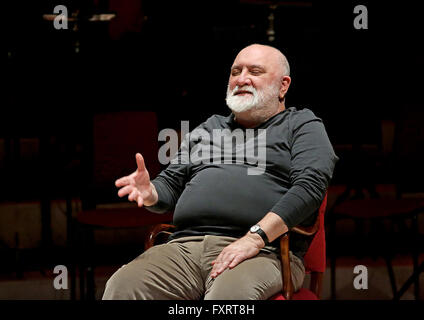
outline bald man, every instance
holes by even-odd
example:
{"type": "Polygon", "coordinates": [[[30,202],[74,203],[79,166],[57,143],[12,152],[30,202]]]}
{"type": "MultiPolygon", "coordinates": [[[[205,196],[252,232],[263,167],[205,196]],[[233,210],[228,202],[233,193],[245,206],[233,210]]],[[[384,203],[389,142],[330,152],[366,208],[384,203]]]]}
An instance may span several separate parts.
{"type": "MultiPolygon", "coordinates": [[[[115,272],[107,282],[103,299],[202,299],[225,300],[267,299],[282,290],[282,282],[278,243],[277,238],[297,225],[311,225],[315,220],[316,214],[328,186],[337,159],[327,135],[322,121],[307,109],[285,108],[285,98],[291,82],[289,64],[285,56],[277,49],[269,46],[254,44],[242,49],[234,60],[229,78],[226,101],[232,112],[229,116],[213,115],[184,138],[181,148],[169,166],[151,181],[141,153],[136,155],[137,170],[130,175],[117,180],[118,194],[156,213],[174,211],[174,223],[177,228],[167,243],[155,246],[115,272]],[[188,151],[206,146],[211,150],[219,150],[219,156],[215,153],[195,162],[188,151]],[[221,161],[222,141],[230,141],[230,161],[221,161]],[[263,147],[263,156],[256,164],[249,155],[249,147],[259,151],[255,147],[263,147]],[[253,174],[248,173],[262,159],[265,164],[264,170],[253,174]],[[241,135],[242,139],[233,144],[233,138],[241,135]],[[217,135],[225,140],[212,139],[217,135]],[[238,158],[240,149],[245,152],[238,158]]],[[[305,272],[303,258],[311,240],[306,237],[292,235],[290,259],[294,291],[302,286],[305,272]]]]}

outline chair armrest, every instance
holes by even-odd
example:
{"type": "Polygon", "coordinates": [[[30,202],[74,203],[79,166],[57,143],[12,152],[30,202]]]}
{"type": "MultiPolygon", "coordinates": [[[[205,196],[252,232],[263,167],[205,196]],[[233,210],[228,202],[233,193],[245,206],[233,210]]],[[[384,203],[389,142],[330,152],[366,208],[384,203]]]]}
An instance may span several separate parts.
{"type": "MultiPolygon", "coordinates": [[[[283,294],[284,298],[287,300],[291,300],[293,295],[293,285],[291,276],[291,272],[289,254],[289,245],[290,233],[286,233],[280,237],[280,251],[282,267],[283,294]]],[[[302,227],[300,226],[291,228],[289,232],[293,232],[307,236],[312,236],[319,230],[320,224],[320,220],[318,217],[315,222],[313,226],[307,227],[302,227]]]]}
{"type": "Polygon", "coordinates": [[[174,230],[176,228],[174,225],[166,224],[156,224],[149,228],[145,241],[145,250],[147,250],[154,246],[155,241],[157,236],[161,233],[164,233],[169,235],[172,233],[168,231],[170,230],[174,230]]]}
{"type": "Polygon", "coordinates": [[[286,300],[291,300],[293,293],[293,286],[291,276],[291,272],[289,254],[289,232],[280,237],[280,249],[282,272],[283,291],[283,295],[286,300]]]}
{"type": "Polygon", "coordinates": [[[312,236],[319,230],[320,224],[320,220],[318,216],[314,224],[314,225],[307,227],[302,227],[300,226],[294,227],[289,231],[294,232],[303,235],[308,236],[312,236]]]}

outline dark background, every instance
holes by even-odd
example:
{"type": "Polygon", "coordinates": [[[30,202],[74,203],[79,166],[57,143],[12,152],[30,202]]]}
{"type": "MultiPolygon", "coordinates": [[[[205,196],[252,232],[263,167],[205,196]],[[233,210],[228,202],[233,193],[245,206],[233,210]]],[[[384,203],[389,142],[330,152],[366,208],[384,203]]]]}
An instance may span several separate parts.
{"type": "MultiPolygon", "coordinates": [[[[191,129],[214,113],[226,115],[230,113],[224,102],[230,67],[238,51],[252,43],[270,44],[280,49],[287,57],[291,66],[292,83],[287,98],[287,107],[310,108],[323,119],[332,142],[340,158],[333,180],[333,184],[348,184],[352,176],[352,164],[357,158],[344,157],[342,145],[382,145],[381,121],[395,121],[400,117],[421,111],[424,64],[422,12],[417,5],[407,2],[386,2],[379,4],[362,1],[331,2],[327,1],[299,1],[281,2],[275,13],[276,41],[269,42],[266,33],[271,0],[264,4],[258,1],[134,1],[6,1],[2,3],[7,57],[3,62],[0,120],[0,138],[5,139],[0,171],[0,201],[26,201],[64,197],[77,176],[83,179],[87,176],[81,164],[88,151],[85,146],[93,114],[108,111],[145,110],[157,112],[160,128],[179,128],[181,120],[190,120],[191,129]],[[78,32],[72,31],[73,24],[69,23],[69,30],[55,30],[52,22],[44,21],[41,15],[52,12],[57,4],[67,5],[69,14],[79,8],[81,17],[89,17],[94,13],[116,12],[118,17],[109,23],[81,21],[78,32]],[[360,3],[368,7],[368,30],[355,30],[353,8],[360,3]],[[39,150],[23,157],[19,145],[21,138],[39,138],[39,150]],[[79,41],[79,53],[74,52],[79,41]],[[70,169],[74,179],[68,179],[70,169]]],[[[421,162],[422,150],[416,146],[413,157],[416,161],[408,167],[407,183],[420,187],[422,174],[421,162]]],[[[373,171],[376,164],[364,155],[359,159],[366,173],[373,171]]],[[[391,181],[390,173],[382,172],[378,178],[383,182],[391,181]]],[[[405,167],[397,166],[396,170],[403,171],[405,167]]]]}
{"type": "Polygon", "coordinates": [[[9,1],[6,6],[6,45],[8,52],[3,84],[4,92],[1,113],[1,135],[29,136],[45,134],[70,143],[84,135],[77,126],[91,111],[152,110],[158,113],[161,127],[179,127],[180,120],[190,120],[195,126],[213,113],[229,114],[224,99],[231,63],[240,49],[251,43],[270,43],[285,52],[292,69],[292,81],[286,106],[308,107],[324,120],[333,144],[355,142],[374,143],[380,139],[379,120],[393,119],[412,108],[419,108],[423,67],[423,49],[420,45],[423,29],[419,8],[408,2],[373,4],[365,2],[293,1],[277,7],[275,18],[276,41],[268,42],[267,35],[269,7],[256,1],[62,1],[71,15],[73,8],[81,8],[81,15],[89,16],[93,13],[118,12],[118,17],[110,23],[82,23],[79,33],[72,32],[71,22],[68,30],[54,30],[52,22],[43,21],[42,14],[52,12],[56,1],[9,1]],[[359,4],[367,5],[369,16],[369,30],[356,30],[353,26],[353,8],[359,4]],[[74,45],[78,38],[81,51],[76,55],[74,45]]]}

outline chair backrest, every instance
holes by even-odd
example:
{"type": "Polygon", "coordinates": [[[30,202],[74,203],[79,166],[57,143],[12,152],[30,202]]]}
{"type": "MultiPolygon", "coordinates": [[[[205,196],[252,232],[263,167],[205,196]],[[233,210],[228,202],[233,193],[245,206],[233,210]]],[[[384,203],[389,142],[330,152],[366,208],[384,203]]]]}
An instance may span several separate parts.
{"type": "Polygon", "coordinates": [[[323,275],[325,271],[326,267],[326,247],[325,230],[324,219],[327,203],[327,194],[323,200],[319,209],[319,227],[304,257],[304,263],[306,272],[311,274],[310,290],[314,292],[318,298],[320,297],[322,288],[322,283],[323,275]]]}
{"type": "Polygon", "coordinates": [[[326,267],[326,251],[325,230],[324,219],[327,203],[327,194],[320,205],[318,218],[319,220],[319,228],[312,241],[304,257],[305,268],[307,272],[324,272],[326,267]]]}
{"type": "Polygon", "coordinates": [[[158,131],[157,118],[155,112],[139,111],[124,111],[122,112],[112,112],[95,114],[93,119],[92,144],[92,165],[91,172],[92,179],[91,183],[97,194],[97,203],[103,202],[110,199],[117,201],[120,199],[116,196],[116,190],[114,183],[117,178],[127,175],[136,170],[136,164],[135,155],[138,151],[143,155],[146,166],[152,179],[159,173],[160,168],[160,164],[158,160],[158,131]],[[103,194],[109,199],[101,199],[103,194]]]}

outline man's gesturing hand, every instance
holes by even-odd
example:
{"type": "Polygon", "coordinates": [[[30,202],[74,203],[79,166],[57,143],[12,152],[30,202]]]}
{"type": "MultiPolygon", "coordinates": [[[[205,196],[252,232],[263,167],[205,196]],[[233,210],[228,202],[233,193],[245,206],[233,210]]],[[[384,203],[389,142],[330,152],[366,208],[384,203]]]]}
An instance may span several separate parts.
{"type": "Polygon", "coordinates": [[[158,195],[154,186],[150,181],[149,174],[145,166],[144,160],[141,154],[137,152],[136,156],[137,170],[131,174],[123,177],[119,179],[115,182],[116,187],[121,188],[118,192],[119,198],[129,194],[128,199],[130,201],[136,201],[139,207],[144,205],[149,206],[156,204],[158,200],[158,195]]]}
{"type": "Polygon", "coordinates": [[[215,278],[224,271],[228,268],[232,269],[233,268],[243,261],[249,258],[256,256],[265,245],[262,239],[259,235],[250,235],[248,234],[241,238],[224,248],[217,258],[212,262],[213,266],[211,273],[211,277],[215,278]]]}

